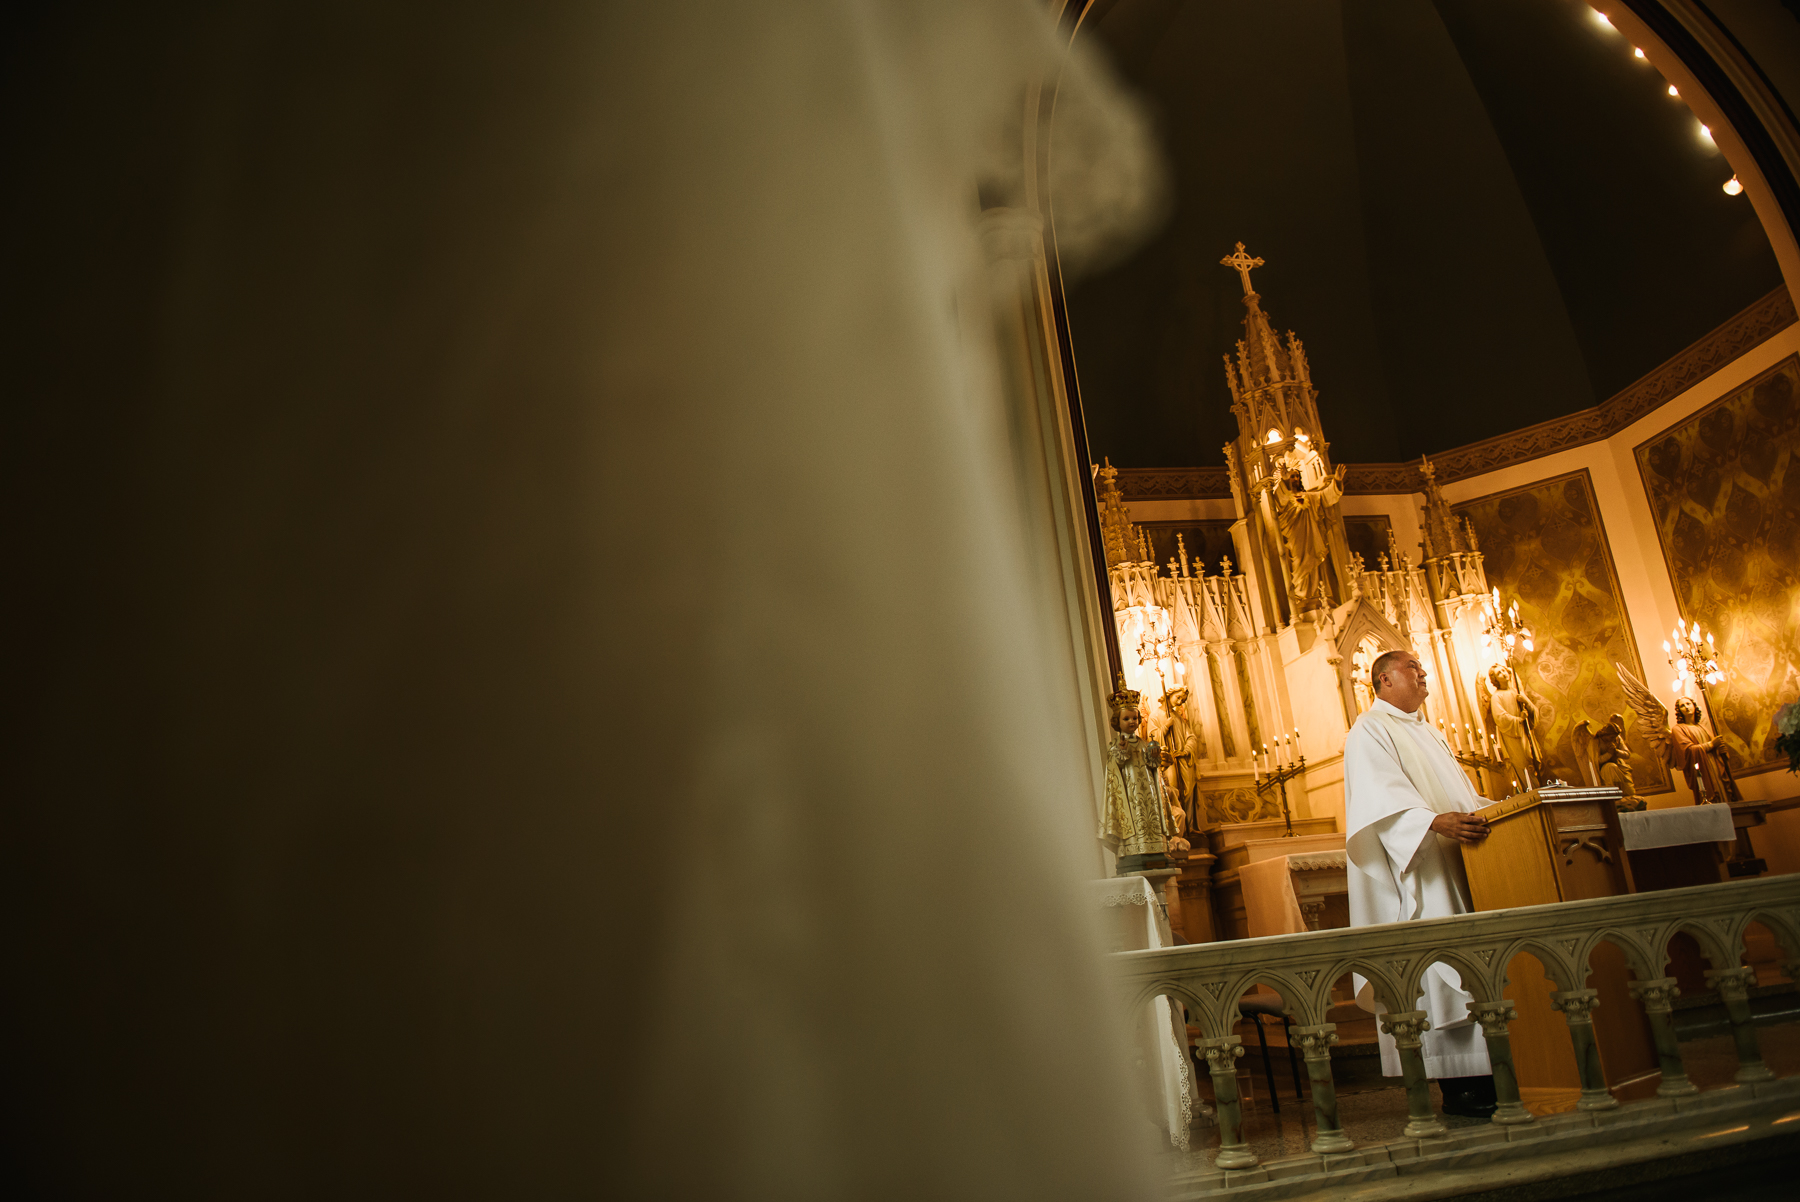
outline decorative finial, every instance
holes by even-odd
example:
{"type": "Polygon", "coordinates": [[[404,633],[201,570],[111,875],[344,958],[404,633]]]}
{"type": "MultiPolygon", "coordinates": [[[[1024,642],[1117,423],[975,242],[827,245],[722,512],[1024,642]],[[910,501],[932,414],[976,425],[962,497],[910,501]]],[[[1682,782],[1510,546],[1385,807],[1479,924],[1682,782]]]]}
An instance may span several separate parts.
{"type": "Polygon", "coordinates": [[[1233,268],[1239,273],[1244,293],[1248,295],[1254,295],[1249,273],[1252,268],[1264,266],[1264,260],[1259,257],[1252,257],[1247,254],[1243,243],[1239,240],[1236,244],[1235,252],[1221,260],[1221,265],[1233,268]]]}
{"type": "Polygon", "coordinates": [[[1177,531],[1176,535],[1177,547],[1181,565],[1181,575],[1184,579],[1190,575],[1189,555],[1185,545],[1183,532],[1177,531]]]}

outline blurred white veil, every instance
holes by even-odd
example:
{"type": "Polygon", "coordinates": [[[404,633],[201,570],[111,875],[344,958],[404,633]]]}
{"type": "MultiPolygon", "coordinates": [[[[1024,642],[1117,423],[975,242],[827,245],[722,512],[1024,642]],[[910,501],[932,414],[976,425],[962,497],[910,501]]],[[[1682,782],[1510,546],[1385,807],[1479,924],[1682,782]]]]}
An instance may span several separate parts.
{"type": "Polygon", "coordinates": [[[27,1172],[73,1196],[418,1196],[1081,1199],[1147,1197],[1157,1136],[1122,1086],[1126,1055],[1077,883],[1098,873],[1077,699],[1054,667],[1071,649],[1035,616],[985,319],[974,185],[1019,170],[1008,143],[1029,79],[1065,72],[1086,133],[1064,157],[1058,220],[1095,256],[1123,244],[1144,216],[1145,130],[1093,62],[1058,63],[1048,18],[1029,0],[768,4],[160,6],[46,28],[44,58],[11,81],[15,154],[33,182],[9,202],[8,348],[18,402],[7,455],[21,588],[11,681],[22,697],[9,860],[13,961],[33,984],[8,1000],[27,1172]]]}

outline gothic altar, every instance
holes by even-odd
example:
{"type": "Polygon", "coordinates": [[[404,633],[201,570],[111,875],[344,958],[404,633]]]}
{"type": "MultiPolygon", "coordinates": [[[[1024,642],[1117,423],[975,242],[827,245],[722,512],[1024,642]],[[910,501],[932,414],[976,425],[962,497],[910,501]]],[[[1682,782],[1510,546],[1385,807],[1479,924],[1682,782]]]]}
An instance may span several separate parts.
{"type": "Polygon", "coordinates": [[[1183,541],[1167,564],[1154,563],[1149,539],[1133,520],[1109,463],[1095,468],[1101,527],[1124,677],[1142,696],[1146,728],[1167,749],[1166,783],[1196,834],[1230,824],[1331,819],[1340,832],[1343,820],[1342,749],[1349,727],[1371,702],[1368,667],[1383,650],[1414,649],[1431,674],[1427,718],[1438,723],[1485,793],[1504,797],[1510,789],[1491,737],[1477,676],[1494,659],[1484,646],[1484,605],[1491,598],[1473,531],[1453,519],[1428,462],[1420,463],[1423,542],[1417,559],[1394,542],[1370,565],[1349,550],[1341,507],[1343,470],[1333,463],[1303,344],[1291,331],[1278,338],[1250,278],[1261,262],[1240,245],[1222,263],[1238,272],[1243,288],[1243,337],[1224,359],[1238,434],[1224,449],[1235,517],[1229,532],[1235,553],[1212,565],[1193,559],[1183,541]]]}

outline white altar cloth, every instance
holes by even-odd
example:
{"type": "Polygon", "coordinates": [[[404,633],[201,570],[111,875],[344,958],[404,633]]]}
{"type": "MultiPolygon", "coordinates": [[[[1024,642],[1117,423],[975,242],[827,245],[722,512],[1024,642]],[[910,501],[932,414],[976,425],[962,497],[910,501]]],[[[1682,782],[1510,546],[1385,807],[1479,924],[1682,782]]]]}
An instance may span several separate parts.
{"type": "Polygon", "coordinates": [[[1697,804],[1661,809],[1619,813],[1623,846],[1629,851],[1707,842],[1734,842],[1736,837],[1730,806],[1717,804],[1697,804]]]}
{"type": "MultiPolygon", "coordinates": [[[[1180,1012],[1164,997],[1153,1000],[1148,1023],[1139,1029],[1147,1061],[1159,1066],[1161,1109],[1172,1146],[1185,1152],[1189,1146],[1189,1126],[1195,1111],[1201,1107],[1196,1090],[1195,1073],[1187,1051],[1187,1028],[1180,1012]]],[[[1170,946],[1174,940],[1157,889],[1142,875],[1090,881],[1094,898],[1102,907],[1142,907],[1144,925],[1130,924],[1130,935],[1124,944],[1109,950],[1138,950],[1170,946]]]]}

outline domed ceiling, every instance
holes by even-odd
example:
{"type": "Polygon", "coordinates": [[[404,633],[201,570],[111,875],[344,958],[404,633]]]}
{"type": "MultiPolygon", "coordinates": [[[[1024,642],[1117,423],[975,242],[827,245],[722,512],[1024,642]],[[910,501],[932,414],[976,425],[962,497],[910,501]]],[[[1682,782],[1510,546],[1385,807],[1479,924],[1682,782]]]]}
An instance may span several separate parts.
{"type": "Polygon", "coordinates": [[[1220,361],[1242,332],[1239,276],[1218,263],[1239,241],[1267,262],[1252,279],[1278,330],[1293,329],[1306,344],[1326,434],[1338,463],[1393,462],[1447,449],[1597,405],[1781,284],[1777,264],[1747,198],[1721,190],[1733,171],[1665,80],[1577,0],[1120,0],[1090,13],[1087,30],[1152,107],[1170,163],[1175,203],[1166,227],[1128,261],[1070,287],[1068,316],[1092,455],[1125,467],[1216,465],[1236,428],[1220,361]]]}

